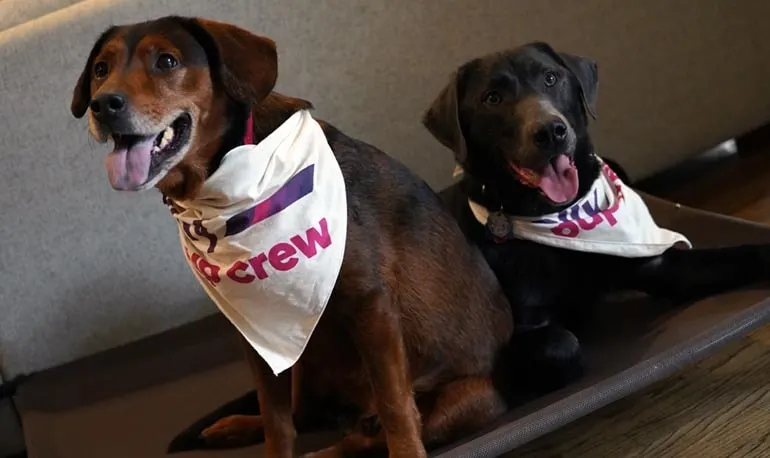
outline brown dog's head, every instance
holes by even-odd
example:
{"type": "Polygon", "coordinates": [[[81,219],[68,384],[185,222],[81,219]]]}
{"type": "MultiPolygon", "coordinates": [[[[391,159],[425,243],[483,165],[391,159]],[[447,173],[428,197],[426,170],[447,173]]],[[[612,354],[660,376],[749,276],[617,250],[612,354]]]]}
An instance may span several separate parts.
{"type": "Polygon", "coordinates": [[[245,126],[245,115],[251,107],[264,99],[273,89],[277,76],[277,55],[274,42],[232,25],[202,19],[165,17],[149,22],[113,27],[104,32],[93,47],[74,91],[71,110],[78,119],[89,112],[89,132],[100,142],[113,141],[115,150],[107,155],[106,165],[110,182],[116,190],[142,190],[155,186],[168,195],[178,198],[192,197],[206,178],[209,164],[235,131],[243,133],[245,126]],[[232,113],[241,113],[239,120],[232,113]]]}
{"type": "Polygon", "coordinates": [[[589,59],[554,51],[547,43],[535,42],[521,47],[471,60],[459,69],[450,83],[437,98],[424,117],[423,123],[437,139],[454,151],[457,162],[470,174],[487,185],[494,185],[509,198],[516,201],[509,207],[526,207],[529,214],[535,206],[544,211],[567,205],[589,186],[599,170],[588,135],[588,116],[594,116],[598,82],[597,65],[589,59]]]}

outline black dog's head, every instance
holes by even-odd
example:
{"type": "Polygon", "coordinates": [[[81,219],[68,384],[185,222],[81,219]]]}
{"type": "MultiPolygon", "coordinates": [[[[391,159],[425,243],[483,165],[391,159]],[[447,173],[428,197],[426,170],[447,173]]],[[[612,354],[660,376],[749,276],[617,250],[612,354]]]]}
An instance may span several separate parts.
{"type": "Polygon", "coordinates": [[[598,82],[597,67],[594,62],[580,57],[556,52],[547,44],[537,42],[515,49],[475,59],[462,66],[425,115],[423,123],[436,138],[454,151],[457,160],[471,180],[483,185],[489,198],[499,201],[508,212],[524,215],[540,214],[564,208],[589,189],[601,169],[588,136],[588,116],[594,116],[598,82]]]}

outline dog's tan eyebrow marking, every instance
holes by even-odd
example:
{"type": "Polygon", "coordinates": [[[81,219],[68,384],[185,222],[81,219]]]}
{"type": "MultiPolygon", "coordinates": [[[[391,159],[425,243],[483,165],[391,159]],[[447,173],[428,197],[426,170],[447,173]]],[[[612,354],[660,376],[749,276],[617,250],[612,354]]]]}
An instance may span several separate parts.
{"type": "Polygon", "coordinates": [[[111,41],[105,44],[105,45],[95,60],[103,59],[103,58],[112,56],[121,52],[123,47],[118,45],[111,40],[111,41]]]}
{"type": "Polygon", "coordinates": [[[120,61],[121,56],[125,56],[126,49],[122,37],[116,36],[107,41],[102,48],[101,52],[96,57],[94,60],[94,64],[101,61],[107,61],[114,66],[116,62],[120,61]]]}
{"type": "Polygon", "coordinates": [[[165,37],[158,35],[149,35],[144,37],[138,42],[134,53],[141,51],[145,52],[148,50],[158,52],[167,52],[175,54],[180,54],[178,47],[165,37]]]}

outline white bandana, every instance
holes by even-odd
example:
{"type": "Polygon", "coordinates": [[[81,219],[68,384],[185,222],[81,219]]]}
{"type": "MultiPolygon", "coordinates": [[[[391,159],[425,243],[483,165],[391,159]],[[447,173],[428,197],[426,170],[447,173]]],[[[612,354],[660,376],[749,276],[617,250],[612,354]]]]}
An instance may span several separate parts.
{"type": "MultiPolygon", "coordinates": [[[[245,144],[227,152],[216,172],[209,177],[195,200],[174,202],[165,199],[179,225],[179,233],[185,257],[201,285],[222,312],[277,374],[293,366],[300,357],[327,304],[340,272],[346,242],[347,228],[346,190],[341,170],[320,126],[306,110],[295,114],[257,145],[245,144]]],[[[251,118],[247,131],[251,133],[251,118]]]]}
{"type": "MultiPolygon", "coordinates": [[[[657,226],[642,198],[619,178],[606,163],[602,163],[602,171],[586,195],[566,209],[559,212],[534,218],[510,216],[514,237],[564,249],[626,257],[647,257],[659,255],[679,242],[691,249],[691,244],[687,238],[680,234],[657,226]]],[[[469,205],[476,219],[484,226],[487,222],[489,210],[469,199],[469,205]]]]}

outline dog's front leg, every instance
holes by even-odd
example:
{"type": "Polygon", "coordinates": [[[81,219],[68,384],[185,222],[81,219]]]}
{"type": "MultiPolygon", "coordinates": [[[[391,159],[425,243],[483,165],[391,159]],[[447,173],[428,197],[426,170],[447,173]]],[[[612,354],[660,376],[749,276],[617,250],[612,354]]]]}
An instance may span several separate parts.
{"type": "Polygon", "coordinates": [[[252,373],[255,379],[261,411],[261,415],[265,436],[265,456],[271,458],[293,458],[296,435],[292,412],[292,386],[290,372],[288,370],[277,376],[272,371],[265,361],[244,341],[247,348],[247,359],[252,373]]]}
{"type": "Polygon", "coordinates": [[[404,339],[402,332],[399,312],[392,302],[391,295],[383,291],[370,296],[361,309],[363,315],[354,331],[354,338],[369,377],[381,426],[385,433],[390,458],[418,458],[427,456],[421,437],[421,419],[414,397],[404,339]]]}
{"type": "Polygon", "coordinates": [[[660,256],[641,262],[634,275],[629,279],[632,287],[654,295],[678,299],[693,299],[746,286],[765,280],[770,280],[770,245],[744,245],[724,248],[686,250],[670,249],[660,256]]]}
{"type": "Polygon", "coordinates": [[[361,357],[370,383],[379,422],[378,430],[370,435],[356,430],[336,444],[318,452],[307,454],[304,458],[333,458],[356,456],[361,453],[383,450],[387,446],[389,458],[425,458],[427,454],[421,438],[421,418],[414,397],[399,313],[391,302],[391,296],[382,290],[367,296],[356,312],[355,324],[352,330],[354,342],[361,357]]]}

